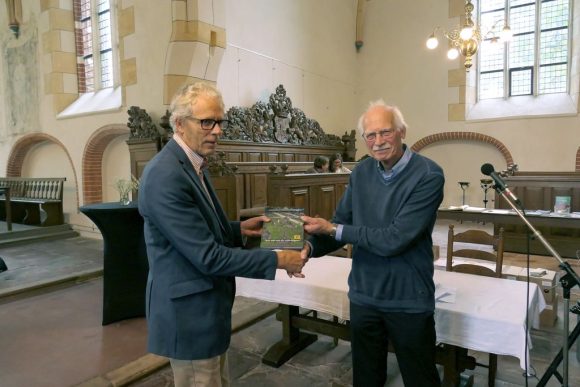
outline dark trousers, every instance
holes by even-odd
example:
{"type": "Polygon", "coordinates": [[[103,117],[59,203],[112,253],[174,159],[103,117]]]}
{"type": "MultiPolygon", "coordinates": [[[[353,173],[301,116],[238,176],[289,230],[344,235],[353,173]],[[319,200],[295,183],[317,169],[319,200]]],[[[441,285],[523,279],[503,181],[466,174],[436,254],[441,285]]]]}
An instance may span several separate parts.
{"type": "Polygon", "coordinates": [[[394,348],[399,367],[405,386],[412,387],[440,387],[439,375],[435,364],[436,338],[434,316],[432,312],[424,313],[416,313],[384,312],[354,304],[350,302],[350,320],[353,374],[353,387],[383,387],[386,381],[388,345],[390,340],[394,348]]]}

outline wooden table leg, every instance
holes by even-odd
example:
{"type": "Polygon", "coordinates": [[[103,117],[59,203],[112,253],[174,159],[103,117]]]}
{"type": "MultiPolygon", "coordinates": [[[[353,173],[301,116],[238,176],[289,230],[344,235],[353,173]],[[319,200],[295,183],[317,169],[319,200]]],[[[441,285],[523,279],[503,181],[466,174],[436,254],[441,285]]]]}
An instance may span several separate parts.
{"type": "Polygon", "coordinates": [[[278,368],[294,355],[317,340],[317,335],[300,332],[298,328],[292,326],[292,317],[299,315],[299,307],[281,304],[279,315],[281,319],[283,327],[283,338],[271,347],[262,358],[262,362],[267,365],[278,368]]]}
{"type": "Polygon", "coordinates": [[[473,386],[473,375],[463,378],[460,373],[466,369],[475,369],[475,359],[467,355],[467,349],[447,344],[444,344],[443,347],[438,348],[438,354],[437,363],[443,365],[444,373],[442,383],[442,387],[449,387],[464,386],[466,387],[473,386]]]}

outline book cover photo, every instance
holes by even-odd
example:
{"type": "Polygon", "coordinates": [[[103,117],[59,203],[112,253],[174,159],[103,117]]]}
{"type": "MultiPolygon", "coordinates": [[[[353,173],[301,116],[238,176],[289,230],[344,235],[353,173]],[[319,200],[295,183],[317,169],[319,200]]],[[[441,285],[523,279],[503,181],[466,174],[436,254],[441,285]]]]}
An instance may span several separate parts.
{"type": "Polygon", "coordinates": [[[260,247],[270,249],[295,249],[300,250],[303,248],[304,240],[303,221],[299,218],[304,214],[304,208],[294,208],[266,207],[265,214],[271,221],[264,223],[262,233],[260,247]]]}
{"type": "Polygon", "coordinates": [[[571,197],[569,196],[556,196],[555,199],[554,208],[554,212],[558,214],[569,214],[571,211],[571,197]]]}

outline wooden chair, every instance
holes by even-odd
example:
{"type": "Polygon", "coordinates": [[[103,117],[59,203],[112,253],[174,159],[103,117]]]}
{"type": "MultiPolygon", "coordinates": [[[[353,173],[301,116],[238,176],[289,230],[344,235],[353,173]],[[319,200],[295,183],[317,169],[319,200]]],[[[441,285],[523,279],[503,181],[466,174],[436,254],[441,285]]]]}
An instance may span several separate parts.
{"type": "Polygon", "coordinates": [[[502,274],[503,258],[504,247],[503,228],[500,228],[498,235],[494,236],[482,230],[470,230],[455,234],[453,225],[449,225],[447,251],[446,271],[452,271],[500,278],[502,274]],[[487,261],[491,262],[495,264],[495,270],[473,263],[464,263],[453,265],[453,257],[466,258],[487,261]],[[496,252],[482,250],[481,247],[491,246],[496,252]],[[454,243],[470,244],[467,247],[457,248],[454,243]],[[481,246],[478,249],[477,245],[481,246]]]}
{"type": "MultiPolygon", "coordinates": [[[[481,230],[470,230],[456,234],[454,232],[454,225],[449,225],[448,237],[446,271],[451,271],[493,277],[501,278],[502,272],[504,247],[503,228],[500,228],[497,237],[481,230]],[[473,263],[461,263],[453,266],[453,257],[467,258],[487,261],[495,263],[495,270],[473,263]],[[480,248],[491,246],[495,252],[478,249],[478,244],[480,248]],[[464,244],[458,249],[456,243],[464,244]]],[[[488,365],[477,363],[477,365],[488,368],[488,387],[494,387],[497,370],[497,355],[490,353],[488,365]]]]}

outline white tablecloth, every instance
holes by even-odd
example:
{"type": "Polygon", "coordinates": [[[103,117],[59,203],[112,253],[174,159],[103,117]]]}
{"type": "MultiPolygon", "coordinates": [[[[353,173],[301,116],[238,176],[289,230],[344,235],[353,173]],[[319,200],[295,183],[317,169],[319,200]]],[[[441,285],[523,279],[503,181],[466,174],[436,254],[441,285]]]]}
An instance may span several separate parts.
{"type": "MultiPolygon", "coordinates": [[[[521,367],[525,369],[525,348],[526,282],[441,271],[436,270],[434,278],[437,288],[437,297],[441,292],[445,293],[436,304],[435,320],[436,320],[437,341],[474,350],[502,355],[510,355],[519,358],[521,367]]],[[[289,278],[284,270],[278,270],[274,281],[237,278],[237,295],[278,303],[298,306],[334,315],[346,320],[350,319],[347,280],[351,265],[351,259],[328,256],[310,259],[303,270],[306,278],[289,278]]],[[[530,282],[529,313],[531,324],[536,329],[539,325],[539,314],[545,307],[545,302],[537,285],[530,282]]],[[[528,334],[530,348],[531,340],[528,334]]]]}

